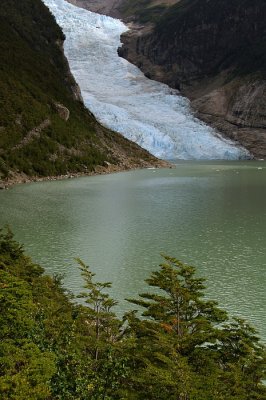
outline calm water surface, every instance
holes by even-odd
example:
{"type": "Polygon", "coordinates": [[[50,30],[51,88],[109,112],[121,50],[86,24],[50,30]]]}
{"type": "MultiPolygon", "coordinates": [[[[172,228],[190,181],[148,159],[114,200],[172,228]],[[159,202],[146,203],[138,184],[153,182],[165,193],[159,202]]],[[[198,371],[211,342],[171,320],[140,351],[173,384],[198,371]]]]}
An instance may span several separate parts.
{"type": "Polygon", "coordinates": [[[75,293],[81,291],[82,281],[74,258],[79,257],[91,266],[97,274],[98,280],[113,281],[112,295],[120,301],[119,310],[124,311],[130,306],[122,299],[134,296],[145,288],[144,280],[161,262],[160,252],[164,252],[198,268],[199,274],[207,278],[207,296],[216,300],[232,314],[245,317],[257,327],[266,342],[266,323],[265,319],[266,303],[265,279],[266,275],[266,162],[181,162],[174,169],[145,170],[69,180],[21,185],[0,193],[0,225],[9,224],[15,233],[15,238],[24,243],[27,252],[51,274],[55,273],[65,273],[65,285],[75,293]]]}

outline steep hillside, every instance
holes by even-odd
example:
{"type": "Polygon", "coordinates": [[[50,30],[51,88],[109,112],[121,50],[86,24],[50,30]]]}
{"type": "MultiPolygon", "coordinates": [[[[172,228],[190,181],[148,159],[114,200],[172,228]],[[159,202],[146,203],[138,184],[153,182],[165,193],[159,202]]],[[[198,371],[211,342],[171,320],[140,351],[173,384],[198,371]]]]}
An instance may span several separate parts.
{"type": "Polygon", "coordinates": [[[84,8],[97,13],[108,15],[113,17],[122,19],[127,22],[133,21],[150,23],[152,20],[154,21],[158,20],[165,11],[171,6],[181,0],[65,0],[70,3],[79,7],[84,8]]]}
{"type": "MultiPolygon", "coordinates": [[[[163,0],[155,3],[163,5],[160,16],[155,16],[151,3],[155,2],[135,0],[135,9],[131,7],[133,14],[132,19],[135,23],[132,30],[123,37],[124,46],[119,50],[119,54],[140,67],[150,78],[162,81],[175,88],[179,89],[192,100],[192,105],[197,112],[199,117],[216,127],[226,135],[237,140],[245,146],[257,157],[266,157],[266,151],[266,30],[265,26],[266,14],[266,2],[258,0],[180,0],[170,7],[166,8],[163,0]]],[[[130,11],[128,0],[124,0],[121,10],[125,12],[124,17],[128,18],[130,11]]]]}
{"type": "Polygon", "coordinates": [[[119,9],[122,4],[124,0],[65,0],[70,3],[79,7],[84,8],[97,13],[111,16],[117,18],[122,18],[122,15],[119,9]]]}
{"type": "Polygon", "coordinates": [[[101,127],[83,105],[78,88],[71,74],[62,50],[63,46],[64,36],[46,6],[39,0],[2,0],[0,4],[0,179],[13,179],[19,175],[38,176],[57,175],[78,172],[88,172],[103,168],[116,169],[122,169],[159,163],[156,159],[140,148],[125,139],[120,135],[101,127]]]}
{"type": "Polygon", "coordinates": [[[160,19],[168,10],[172,6],[181,0],[120,0],[120,3],[118,9],[123,18],[129,21],[133,21],[141,23],[155,23],[160,20],[160,19]]]}

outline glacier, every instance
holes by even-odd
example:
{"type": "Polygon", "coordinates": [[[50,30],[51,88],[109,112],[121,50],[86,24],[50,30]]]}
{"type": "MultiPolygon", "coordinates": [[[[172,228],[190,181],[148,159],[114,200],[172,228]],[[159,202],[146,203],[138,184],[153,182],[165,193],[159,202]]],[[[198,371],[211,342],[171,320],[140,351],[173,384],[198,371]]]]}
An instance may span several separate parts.
{"type": "Polygon", "coordinates": [[[231,141],[223,138],[214,130],[193,116],[188,100],[166,85],[149,79],[136,67],[118,56],[117,49],[121,44],[119,36],[129,28],[119,20],[79,8],[63,0],[43,0],[50,10],[66,36],[64,50],[72,73],[80,88],[85,105],[103,125],[115,131],[119,132],[127,138],[135,142],[159,158],[168,159],[206,159],[225,159],[232,160],[250,157],[248,152],[231,141]]]}

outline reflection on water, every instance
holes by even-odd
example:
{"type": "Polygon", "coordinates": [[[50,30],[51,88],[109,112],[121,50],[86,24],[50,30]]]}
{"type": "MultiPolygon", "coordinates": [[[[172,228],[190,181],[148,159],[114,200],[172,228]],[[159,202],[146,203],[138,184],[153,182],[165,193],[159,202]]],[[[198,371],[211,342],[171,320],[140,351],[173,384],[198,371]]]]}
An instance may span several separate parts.
{"type": "Polygon", "coordinates": [[[265,289],[266,267],[265,245],[266,231],[266,163],[253,162],[195,163],[182,162],[175,169],[145,170],[70,180],[22,185],[0,193],[0,224],[9,223],[16,234],[16,238],[24,243],[28,253],[50,273],[59,272],[65,274],[65,285],[76,293],[80,291],[82,283],[74,258],[79,257],[92,266],[99,280],[113,281],[112,295],[121,301],[120,310],[124,311],[129,305],[122,299],[134,296],[145,288],[144,279],[159,265],[161,252],[174,256],[197,267],[201,275],[207,278],[208,296],[217,300],[232,313],[245,317],[257,326],[266,340],[266,324],[265,320],[266,296],[265,289]]]}

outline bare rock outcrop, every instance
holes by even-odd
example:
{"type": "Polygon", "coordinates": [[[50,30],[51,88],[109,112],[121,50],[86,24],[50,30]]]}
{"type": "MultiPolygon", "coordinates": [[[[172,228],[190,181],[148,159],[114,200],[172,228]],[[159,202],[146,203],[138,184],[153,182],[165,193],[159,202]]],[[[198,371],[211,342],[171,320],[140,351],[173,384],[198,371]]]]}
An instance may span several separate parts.
{"type": "Polygon", "coordinates": [[[43,130],[47,128],[47,127],[51,125],[51,120],[48,118],[41,122],[40,125],[34,128],[30,131],[27,134],[21,141],[20,143],[15,146],[11,149],[13,151],[22,148],[31,142],[32,140],[40,138],[40,136],[43,130]]]}
{"type": "Polygon", "coordinates": [[[251,1],[246,1],[243,7],[237,1],[199,0],[189,3],[184,0],[180,0],[153,25],[145,23],[141,26],[136,23],[131,30],[122,35],[123,46],[118,51],[119,55],[127,59],[139,67],[147,77],[163,82],[180,91],[191,100],[192,107],[200,118],[217,129],[225,135],[238,141],[248,149],[256,157],[266,157],[266,62],[264,49],[266,44],[266,30],[264,21],[266,17],[266,3],[257,0],[251,1]]]}
{"type": "Polygon", "coordinates": [[[70,116],[70,112],[68,108],[63,105],[59,103],[54,103],[55,108],[57,112],[61,119],[65,120],[63,121],[68,121],[68,120],[70,116]]]}

